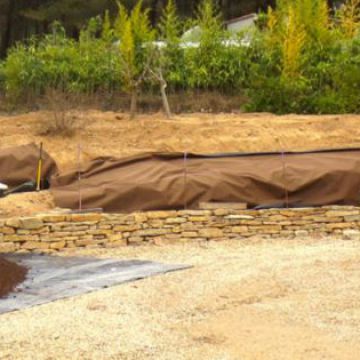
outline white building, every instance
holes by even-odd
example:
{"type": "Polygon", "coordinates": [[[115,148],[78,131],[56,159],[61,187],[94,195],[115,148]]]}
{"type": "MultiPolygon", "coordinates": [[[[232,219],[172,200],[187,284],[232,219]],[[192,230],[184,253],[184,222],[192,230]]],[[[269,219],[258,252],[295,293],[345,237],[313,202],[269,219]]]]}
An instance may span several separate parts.
{"type": "Polygon", "coordinates": [[[232,19],[225,22],[226,29],[229,31],[233,33],[237,33],[247,29],[251,27],[255,26],[255,22],[257,19],[257,14],[253,13],[253,14],[246,15],[241,17],[232,19]]]}
{"type": "MultiPolygon", "coordinates": [[[[236,34],[243,31],[251,28],[255,26],[255,22],[258,18],[257,14],[253,13],[253,14],[246,15],[241,17],[232,19],[224,22],[224,26],[226,30],[233,34],[236,34]]],[[[199,26],[194,26],[196,27],[191,28],[184,33],[181,39],[184,44],[196,44],[200,41],[201,35],[201,30],[199,26]]]]}

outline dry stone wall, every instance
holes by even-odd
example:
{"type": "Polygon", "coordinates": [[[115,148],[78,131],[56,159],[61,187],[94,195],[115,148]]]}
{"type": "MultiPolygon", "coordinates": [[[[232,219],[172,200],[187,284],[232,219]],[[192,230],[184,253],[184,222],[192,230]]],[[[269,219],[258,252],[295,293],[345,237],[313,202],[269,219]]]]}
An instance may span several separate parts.
{"type": "Polygon", "coordinates": [[[0,252],[50,252],[79,247],[86,247],[90,248],[103,247],[111,248],[131,245],[148,244],[167,244],[192,241],[203,242],[211,240],[239,240],[252,237],[273,238],[295,238],[299,237],[335,235],[344,239],[360,239],[360,207],[323,207],[321,208],[284,209],[256,210],[233,210],[227,209],[168,211],[162,211],[128,214],[77,214],[41,215],[34,217],[15,218],[0,220],[0,252]]]}

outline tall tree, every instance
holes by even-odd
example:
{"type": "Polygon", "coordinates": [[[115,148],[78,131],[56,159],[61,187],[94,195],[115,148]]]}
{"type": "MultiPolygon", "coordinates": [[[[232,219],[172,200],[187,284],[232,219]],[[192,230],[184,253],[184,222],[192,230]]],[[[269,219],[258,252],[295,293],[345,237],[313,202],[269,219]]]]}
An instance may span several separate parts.
{"type": "Polygon", "coordinates": [[[0,6],[3,10],[3,13],[1,14],[0,23],[1,34],[0,35],[0,56],[4,56],[6,52],[6,49],[10,46],[11,40],[11,24],[13,17],[15,6],[15,2],[11,2],[10,0],[6,1],[7,0],[3,0],[1,1],[0,2],[0,6]]]}

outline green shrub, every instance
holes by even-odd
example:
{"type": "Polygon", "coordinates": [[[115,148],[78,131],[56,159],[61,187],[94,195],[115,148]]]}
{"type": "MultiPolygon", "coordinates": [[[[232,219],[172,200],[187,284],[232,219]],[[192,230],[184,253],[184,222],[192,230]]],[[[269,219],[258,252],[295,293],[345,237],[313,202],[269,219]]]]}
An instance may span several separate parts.
{"type": "Polygon", "coordinates": [[[278,113],[340,113],[360,111],[360,40],[359,21],[360,17],[359,0],[349,0],[333,19],[330,15],[326,0],[279,0],[277,8],[261,15],[257,29],[235,37],[223,29],[221,14],[212,0],[203,0],[199,6],[196,17],[186,25],[197,29],[195,34],[199,41],[199,47],[183,47],[181,35],[185,25],[178,16],[173,0],[169,0],[158,28],[154,29],[150,24],[147,9],[143,9],[140,1],[130,14],[121,7],[116,19],[111,19],[107,12],[103,18],[91,19],[77,40],[69,38],[59,23],[54,24],[51,34],[16,45],[0,65],[0,87],[5,90],[8,99],[14,102],[29,94],[36,96],[43,95],[46,89],[53,88],[66,92],[92,94],[100,90],[107,94],[122,90],[132,94],[134,99],[139,91],[158,92],[159,83],[150,73],[161,72],[170,92],[201,90],[220,91],[225,94],[247,94],[249,99],[246,109],[250,111],[266,111],[278,113]],[[168,45],[155,51],[151,44],[154,39],[163,40],[168,45]],[[234,40],[243,43],[251,37],[250,46],[229,45],[234,40]]]}
{"type": "MultiPolygon", "coordinates": [[[[326,0],[283,0],[276,11],[270,10],[267,17],[268,23],[265,30],[257,33],[257,40],[253,43],[251,51],[253,57],[248,86],[248,92],[250,99],[250,103],[246,108],[251,111],[269,111],[277,113],[334,113],[359,112],[360,86],[359,40],[355,37],[349,37],[349,31],[343,32],[341,28],[341,23],[330,18],[327,6],[326,0]]],[[[346,21],[347,27],[354,34],[353,27],[346,21]]],[[[341,21],[345,21],[343,13],[341,21]]]]}
{"type": "MultiPolygon", "coordinates": [[[[3,74],[6,93],[9,99],[14,101],[29,92],[35,95],[42,95],[47,88],[57,88],[71,92],[77,92],[92,93],[101,88],[109,91],[119,88],[121,80],[119,59],[113,46],[101,38],[97,38],[89,28],[83,30],[78,41],[66,37],[63,28],[56,23],[52,33],[39,40],[33,39],[27,44],[19,44],[11,50],[3,65],[3,74]]],[[[94,25],[89,23],[89,27],[94,25]]]]}

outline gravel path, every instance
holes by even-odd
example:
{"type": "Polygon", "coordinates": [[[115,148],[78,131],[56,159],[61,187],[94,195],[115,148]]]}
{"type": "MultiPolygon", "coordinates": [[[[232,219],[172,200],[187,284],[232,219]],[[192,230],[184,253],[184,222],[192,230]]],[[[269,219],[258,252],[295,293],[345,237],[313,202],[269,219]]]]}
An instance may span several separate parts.
{"type": "Polygon", "coordinates": [[[127,284],[16,313],[6,314],[0,317],[0,359],[7,359],[155,359],[212,359],[216,360],[229,359],[277,359],[359,359],[360,350],[360,242],[330,240],[326,240],[235,242],[210,243],[205,245],[193,244],[158,247],[153,246],[107,250],[76,250],[69,254],[151,260],[194,265],[192,269],[127,284]]]}

